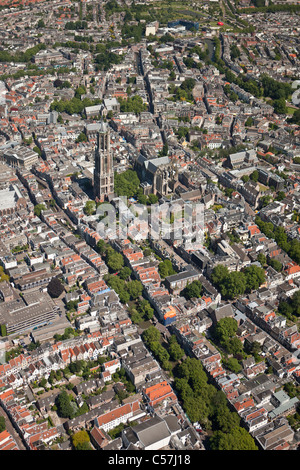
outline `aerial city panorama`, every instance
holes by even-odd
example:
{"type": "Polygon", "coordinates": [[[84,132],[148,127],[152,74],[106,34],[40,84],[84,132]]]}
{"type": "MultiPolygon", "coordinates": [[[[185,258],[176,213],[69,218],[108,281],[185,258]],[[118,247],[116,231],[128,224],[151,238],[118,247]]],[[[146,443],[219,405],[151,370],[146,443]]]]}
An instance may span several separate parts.
{"type": "Polygon", "coordinates": [[[137,468],[147,465],[187,466],[200,461],[197,451],[237,451],[300,450],[300,0],[0,0],[0,450],[27,451],[103,451],[100,461],[137,468]]]}

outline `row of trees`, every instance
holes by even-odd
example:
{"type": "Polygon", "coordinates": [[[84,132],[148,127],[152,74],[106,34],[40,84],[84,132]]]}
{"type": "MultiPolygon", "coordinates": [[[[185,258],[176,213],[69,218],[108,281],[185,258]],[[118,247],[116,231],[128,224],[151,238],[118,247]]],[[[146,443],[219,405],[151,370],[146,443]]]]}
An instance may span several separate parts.
{"type": "Polygon", "coordinates": [[[298,264],[300,263],[300,244],[299,240],[295,239],[289,240],[287,235],[283,227],[279,226],[275,227],[271,222],[266,222],[262,220],[258,215],[255,219],[255,222],[259,228],[267,237],[275,240],[279,247],[283,249],[290,257],[294,261],[298,264]]]}
{"type": "MultiPolygon", "coordinates": [[[[265,97],[271,99],[270,103],[274,106],[274,111],[278,114],[286,114],[287,112],[286,101],[292,93],[292,88],[290,83],[280,82],[272,78],[265,74],[262,74],[259,81],[250,78],[243,74],[235,75],[229,68],[225,66],[224,62],[221,59],[217,61],[216,65],[220,72],[225,74],[226,81],[236,84],[244,90],[258,98],[265,97]]],[[[229,97],[231,92],[229,86],[225,85],[224,90],[229,97]]],[[[235,95],[233,101],[237,100],[235,95]]]]}
{"type": "Polygon", "coordinates": [[[85,21],[81,21],[79,20],[74,22],[72,21],[66,22],[65,26],[65,30],[72,30],[74,31],[83,30],[87,29],[88,23],[85,21]]]}
{"type": "Polygon", "coordinates": [[[1,265],[0,268],[0,282],[9,281],[9,275],[5,274],[4,269],[1,265]]]}
{"type": "Polygon", "coordinates": [[[132,280],[126,281],[122,279],[118,276],[109,275],[105,275],[104,278],[108,286],[112,288],[118,295],[122,303],[126,303],[132,300],[137,300],[142,294],[143,290],[143,286],[141,282],[137,280],[132,280]]]}
{"type": "MultiPolygon", "coordinates": [[[[121,271],[124,266],[124,259],[122,255],[112,248],[110,244],[105,242],[104,240],[100,240],[97,244],[97,249],[100,254],[104,259],[111,272],[116,272],[121,271]]],[[[123,273],[120,277],[124,279],[128,278],[131,274],[130,268],[126,268],[123,273]]]]}
{"type": "Polygon", "coordinates": [[[294,113],[292,117],[290,118],[289,122],[293,124],[296,124],[300,126],[300,109],[297,109],[294,113]]]}
{"type": "Polygon", "coordinates": [[[295,4],[271,4],[267,6],[265,6],[265,2],[262,1],[264,0],[254,0],[253,4],[257,5],[255,9],[251,8],[244,8],[237,11],[240,13],[250,13],[251,15],[254,13],[274,13],[282,11],[286,11],[292,13],[299,11],[300,11],[300,6],[295,4]]]}
{"type": "Polygon", "coordinates": [[[51,103],[50,108],[51,111],[54,110],[60,113],[64,112],[70,115],[79,114],[83,114],[86,107],[97,105],[101,103],[101,99],[96,99],[92,100],[88,98],[81,99],[78,94],[69,100],[65,99],[58,100],[56,99],[51,103]]]}
{"type": "Polygon", "coordinates": [[[135,304],[134,306],[130,307],[129,311],[130,313],[131,320],[135,323],[139,324],[143,321],[147,321],[152,319],[154,314],[154,310],[146,299],[138,299],[135,304]]]}
{"type": "Polygon", "coordinates": [[[225,299],[233,299],[245,293],[249,293],[253,290],[257,290],[265,281],[265,274],[263,268],[253,265],[245,268],[241,271],[234,271],[230,272],[227,266],[220,264],[215,266],[212,272],[211,277],[212,282],[219,290],[225,299]]]}
{"type": "MultiPolygon", "coordinates": [[[[225,358],[223,358],[223,363],[225,367],[235,373],[239,373],[242,368],[239,361],[247,356],[248,353],[245,352],[243,348],[243,344],[240,340],[236,335],[238,327],[237,321],[233,318],[229,317],[225,317],[218,321],[216,325],[212,327],[211,334],[214,340],[223,350],[225,354],[225,358]],[[227,359],[227,355],[233,356],[228,358],[227,359]]],[[[259,355],[256,359],[260,360],[259,355]]]]}
{"type": "Polygon", "coordinates": [[[7,51],[3,50],[0,51],[0,62],[16,62],[27,63],[31,62],[33,58],[39,51],[43,50],[47,49],[46,48],[45,44],[42,43],[30,48],[23,52],[19,51],[13,54],[7,51]]]}
{"type": "Polygon", "coordinates": [[[141,282],[137,280],[131,280],[132,270],[128,267],[124,266],[124,259],[122,255],[116,251],[107,243],[101,240],[97,244],[97,248],[99,252],[104,259],[111,273],[104,276],[104,279],[108,286],[112,288],[119,296],[121,302],[126,303],[131,300],[137,300],[142,294],[143,290],[143,286],[141,282]]]}
{"type": "Polygon", "coordinates": [[[236,412],[232,412],[228,407],[226,396],[222,391],[218,391],[214,386],[208,383],[207,375],[203,369],[201,362],[195,358],[187,357],[177,368],[174,386],[182,401],[183,407],[192,423],[198,422],[208,430],[213,430],[209,441],[210,450],[257,450],[254,440],[246,430],[240,426],[240,417],[236,412]]]}
{"type": "Polygon", "coordinates": [[[142,336],[147,346],[151,351],[155,357],[160,363],[163,369],[171,371],[172,367],[170,360],[179,361],[184,356],[184,352],[177,340],[175,335],[173,335],[169,338],[168,343],[163,344],[162,336],[158,329],[151,325],[148,329],[143,332],[142,336]]]}
{"type": "Polygon", "coordinates": [[[142,112],[147,110],[147,104],[143,102],[142,98],[138,95],[134,95],[126,99],[119,98],[120,106],[120,111],[122,112],[126,112],[138,114],[142,112]]]}
{"type": "Polygon", "coordinates": [[[300,291],[296,291],[292,296],[292,297],[285,301],[281,301],[279,304],[278,309],[281,314],[285,316],[290,320],[294,322],[299,318],[300,314],[300,291]]]}
{"type": "Polygon", "coordinates": [[[4,431],[6,428],[5,418],[2,416],[0,416],[0,433],[4,431]]]}

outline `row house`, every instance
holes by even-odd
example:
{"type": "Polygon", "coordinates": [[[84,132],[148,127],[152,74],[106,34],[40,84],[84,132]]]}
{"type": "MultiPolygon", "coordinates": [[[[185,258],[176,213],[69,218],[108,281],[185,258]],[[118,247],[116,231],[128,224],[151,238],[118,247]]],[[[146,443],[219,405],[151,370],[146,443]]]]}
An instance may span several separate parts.
{"type": "Polygon", "coordinates": [[[256,363],[253,357],[251,357],[247,360],[243,361],[243,371],[244,375],[248,378],[252,378],[259,374],[264,372],[266,369],[266,363],[263,361],[256,363]]]}
{"type": "Polygon", "coordinates": [[[78,395],[83,394],[88,395],[95,391],[104,386],[104,382],[100,379],[90,379],[90,380],[83,382],[79,384],[74,387],[74,392],[78,395]]]}
{"type": "Polygon", "coordinates": [[[231,374],[218,378],[217,376],[216,381],[216,382],[220,389],[224,391],[230,386],[236,388],[239,386],[240,382],[240,380],[236,374],[232,373],[231,374]]]}
{"type": "Polygon", "coordinates": [[[20,370],[25,368],[28,364],[30,360],[30,358],[22,354],[12,359],[6,363],[2,364],[0,364],[0,378],[12,374],[17,374],[20,370]]]}
{"type": "Polygon", "coordinates": [[[33,444],[38,441],[46,444],[52,442],[55,438],[60,436],[60,433],[56,427],[48,428],[48,422],[46,422],[39,424],[35,421],[34,417],[31,413],[27,406],[19,404],[16,399],[14,392],[11,393],[11,389],[8,388],[0,394],[0,400],[3,407],[10,418],[15,428],[26,443],[26,447],[29,449],[35,450],[36,448],[33,444]]]}
{"type": "Polygon", "coordinates": [[[177,402],[177,398],[173,391],[171,386],[165,381],[163,381],[149,387],[142,388],[142,393],[147,403],[152,409],[157,405],[165,400],[173,402],[177,402]]]}
{"type": "Polygon", "coordinates": [[[116,359],[103,363],[102,368],[103,366],[103,371],[106,372],[108,371],[111,375],[120,370],[121,366],[120,360],[119,359],[116,359]]]}
{"type": "Polygon", "coordinates": [[[300,333],[298,332],[297,325],[295,324],[288,328],[287,328],[279,333],[279,340],[287,349],[292,350],[296,350],[300,348],[300,333]]]}
{"type": "Polygon", "coordinates": [[[252,397],[244,396],[240,396],[233,404],[234,407],[238,414],[240,414],[244,412],[248,409],[252,409],[255,405],[254,401],[252,397]]]}
{"type": "Polygon", "coordinates": [[[263,407],[261,407],[257,408],[255,405],[254,407],[247,409],[239,413],[243,421],[249,429],[250,426],[253,419],[257,418],[261,416],[265,416],[267,419],[267,414],[268,414],[267,410],[263,407]]]}
{"type": "Polygon", "coordinates": [[[59,428],[53,427],[52,428],[45,430],[41,432],[38,432],[34,434],[28,438],[28,443],[31,450],[39,450],[39,446],[41,442],[47,444],[51,444],[55,439],[60,437],[61,434],[58,429],[59,428]]]}
{"type": "Polygon", "coordinates": [[[140,405],[141,398],[137,398],[136,400],[121,406],[115,407],[109,410],[110,411],[105,411],[101,414],[96,417],[94,421],[94,425],[99,428],[101,428],[106,432],[122,423],[125,424],[130,418],[137,417],[142,414],[141,410],[140,405]]]}
{"type": "Polygon", "coordinates": [[[65,364],[69,364],[72,362],[80,360],[89,360],[96,361],[99,355],[104,354],[105,346],[98,341],[76,345],[72,347],[60,350],[60,355],[62,359],[65,364]]]}
{"type": "Polygon", "coordinates": [[[56,371],[64,367],[64,363],[61,357],[57,352],[52,355],[46,356],[46,355],[42,358],[32,363],[24,370],[25,376],[27,382],[31,382],[39,378],[39,377],[43,377],[48,378],[52,370],[56,371]]]}
{"type": "Polygon", "coordinates": [[[0,451],[5,450],[19,450],[19,448],[16,442],[11,434],[6,430],[5,430],[1,432],[0,433],[0,451]]]}
{"type": "Polygon", "coordinates": [[[6,377],[7,384],[11,386],[12,388],[16,388],[21,387],[24,381],[23,377],[19,374],[11,374],[6,377]]]}

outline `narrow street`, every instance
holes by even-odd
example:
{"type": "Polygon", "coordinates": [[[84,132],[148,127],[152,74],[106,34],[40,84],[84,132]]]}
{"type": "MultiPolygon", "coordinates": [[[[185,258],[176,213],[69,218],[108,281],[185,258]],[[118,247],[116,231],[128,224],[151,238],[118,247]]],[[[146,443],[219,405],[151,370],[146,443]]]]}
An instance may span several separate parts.
{"type": "Polygon", "coordinates": [[[20,450],[27,450],[21,439],[19,435],[13,426],[8,416],[5,412],[1,406],[0,407],[0,416],[3,416],[5,419],[6,426],[6,430],[10,433],[16,442],[20,450]]]}

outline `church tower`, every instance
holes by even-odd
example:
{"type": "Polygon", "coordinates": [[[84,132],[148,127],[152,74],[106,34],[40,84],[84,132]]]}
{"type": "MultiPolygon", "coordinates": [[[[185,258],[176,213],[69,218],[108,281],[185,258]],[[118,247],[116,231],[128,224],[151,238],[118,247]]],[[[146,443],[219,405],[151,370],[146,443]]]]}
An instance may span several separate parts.
{"type": "Polygon", "coordinates": [[[110,146],[110,132],[109,128],[107,124],[101,121],[101,126],[98,132],[97,137],[97,146],[95,152],[94,184],[94,194],[96,200],[97,198],[100,202],[110,198],[114,193],[114,180],[113,159],[110,146]]]}

